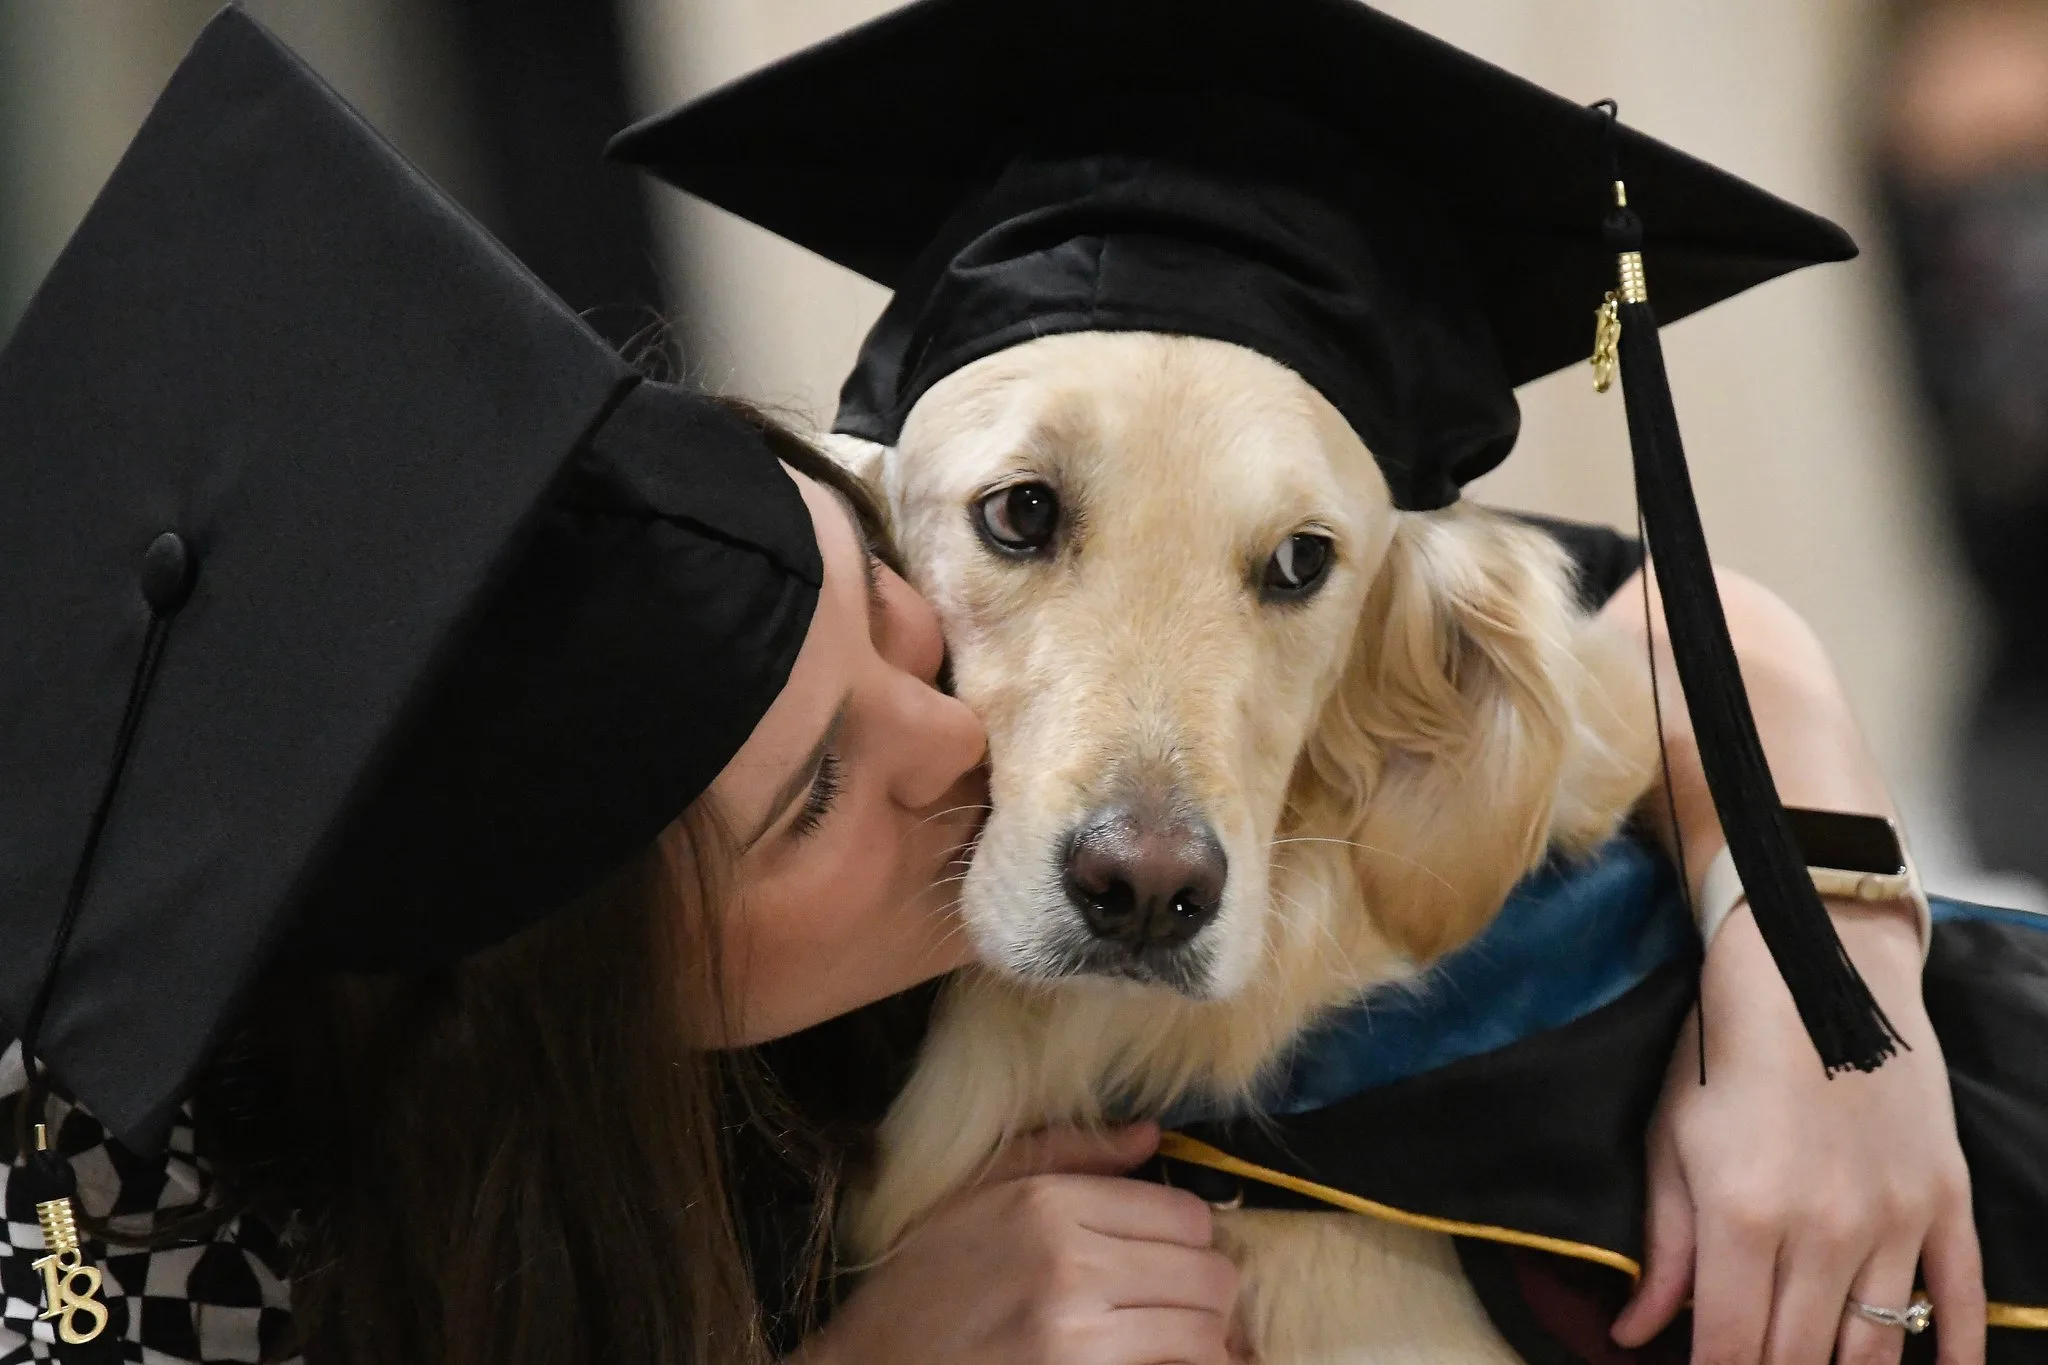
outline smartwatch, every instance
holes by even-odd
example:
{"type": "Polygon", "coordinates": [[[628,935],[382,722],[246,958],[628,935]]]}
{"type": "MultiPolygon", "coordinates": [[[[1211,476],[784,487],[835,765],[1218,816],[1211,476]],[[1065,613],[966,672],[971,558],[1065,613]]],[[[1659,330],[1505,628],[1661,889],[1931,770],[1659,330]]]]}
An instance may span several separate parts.
{"type": "MultiPolygon", "coordinates": [[[[1784,810],[1795,841],[1817,892],[1824,897],[1870,902],[1909,901],[1915,906],[1924,950],[1929,940],[1929,910],[1914,869],[1893,821],[1882,816],[1785,806],[1784,810]]],[[[1731,912],[1747,898],[1728,850],[1724,847],[1709,866],[1697,908],[1703,942],[1709,942],[1731,912]]]]}

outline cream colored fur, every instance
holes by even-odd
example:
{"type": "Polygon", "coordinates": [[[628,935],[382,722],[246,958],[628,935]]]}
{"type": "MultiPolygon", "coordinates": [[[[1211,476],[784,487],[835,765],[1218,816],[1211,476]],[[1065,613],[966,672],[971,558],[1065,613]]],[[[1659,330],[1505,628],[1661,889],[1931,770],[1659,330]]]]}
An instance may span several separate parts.
{"type": "MultiPolygon", "coordinates": [[[[1645,787],[1654,756],[1639,667],[1575,607],[1566,562],[1548,537],[1480,508],[1397,512],[1371,455],[1328,403],[1284,366],[1226,343],[1141,333],[1043,337],[958,370],[920,399],[895,450],[840,441],[838,451],[884,489],[912,577],[942,613],[960,692],[989,725],[995,810],[963,888],[963,917],[984,964],[949,983],[916,1073],[883,1125],[879,1167],[853,1203],[845,1230],[856,1258],[882,1257],[940,1200],[975,1177],[1006,1138],[1053,1122],[1101,1123],[1110,1112],[1155,1113],[1188,1096],[1240,1097],[1318,1015],[1467,941],[1551,847],[1584,851],[1609,836],[1645,787]],[[1100,977],[1061,976],[1055,938],[1072,930],[1055,852],[1074,823],[1109,797],[1138,789],[1198,810],[1216,829],[1230,861],[1221,911],[1203,931],[1209,970],[1189,994],[1100,977]],[[970,510],[986,491],[1027,477],[1057,487],[1073,530],[1050,563],[1005,561],[978,541],[970,510]],[[1318,596],[1292,608],[1258,601],[1256,571],[1280,541],[1304,528],[1332,537],[1338,561],[1318,596]]],[[[1266,1363],[1507,1360],[1441,1237],[1347,1215],[1238,1213],[1219,1216],[1220,1235],[1245,1269],[1244,1321],[1266,1363]]]]}

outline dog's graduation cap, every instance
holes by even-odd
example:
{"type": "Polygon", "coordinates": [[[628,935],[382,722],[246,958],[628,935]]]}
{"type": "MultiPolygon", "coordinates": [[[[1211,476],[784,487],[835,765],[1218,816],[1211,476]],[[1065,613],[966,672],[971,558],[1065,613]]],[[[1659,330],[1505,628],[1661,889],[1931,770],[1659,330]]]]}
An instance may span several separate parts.
{"type": "Polygon", "coordinates": [[[807,508],[756,427],[704,398],[640,379],[590,330],[255,22],[230,9],[204,30],[0,356],[0,881],[0,1037],[10,1036],[130,1147],[151,1148],[237,998],[273,960],[319,969],[414,970],[445,963],[510,935],[603,880],[685,809],[740,746],[785,682],[813,612],[822,570],[807,508]]]}
{"type": "Polygon", "coordinates": [[[1684,466],[1643,275],[1647,260],[1662,318],[1677,318],[1800,266],[1852,257],[1855,247],[1835,225],[1616,122],[1613,110],[1577,105],[1352,0],[921,0],[622,133],[614,153],[896,290],[841,395],[840,430],[888,444],[931,384],[971,361],[1042,334],[1134,329],[1204,336],[1247,346],[1290,366],[1341,410],[1376,456],[1400,508],[1434,510],[1507,456],[1518,428],[1514,386],[1586,357],[1598,306],[1605,362],[1618,335],[1641,503],[1686,690],[1724,828],[1760,925],[1828,1069],[1878,1065],[1895,1040],[1835,937],[1783,819],[1741,687],[1684,466]],[[1645,222],[1619,203],[1622,177],[1645,222]]]}

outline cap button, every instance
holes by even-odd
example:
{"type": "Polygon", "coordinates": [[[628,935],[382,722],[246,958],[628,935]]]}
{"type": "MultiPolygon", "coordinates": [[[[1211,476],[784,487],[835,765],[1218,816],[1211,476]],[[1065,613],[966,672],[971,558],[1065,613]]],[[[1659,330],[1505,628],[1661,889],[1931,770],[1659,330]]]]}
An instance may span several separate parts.
{"type": "Polygon", "coordinates": [[[156,616],[169,616],[178,611],[186,601],[194,583],[196,563],[185,541],[175,532],[166,531],[154,539],[145,553],[141,573],[141,591],[156,616]]]}

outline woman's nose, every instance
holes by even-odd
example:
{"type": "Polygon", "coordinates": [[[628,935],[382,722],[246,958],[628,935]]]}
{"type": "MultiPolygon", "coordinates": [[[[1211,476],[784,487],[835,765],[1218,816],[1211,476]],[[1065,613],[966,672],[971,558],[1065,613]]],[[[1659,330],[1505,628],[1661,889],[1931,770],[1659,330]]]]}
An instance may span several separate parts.
{"type": "Polygon", "coordinates": [[[877,643],[879,652],[891,664],[929,684],[935,684],[945,659],[945,645],[937,613],[924,597],[893,571],[884,569],[879,584],[882,607],[877,643]]]}
{"type": "Polygon", "coordinates": [[[899,759],[891,794],[898,803],[909,809],[924,809],[939,800],[964,774],[978,765],[986,754],[986,733],[978,717],[957,699],[938,691],[936,684],[945,659],[945,647],[937,615],[921,595],[891,572],[883,582],[884,619],[880,650],[889,665],[901,671],[892,692],[894,726],[899,742],[891,748],[899,759]]]}
{"type": "Polygon", "coordinates": [[[922,810],[941,800],[963,775],[982,763],[987,748],[986,733],[979,719],[964,703],[925,684],[905,678],[906,696],[901,704],[901,738],[892,793],[896,802],[906,809],[922,810]]]}

